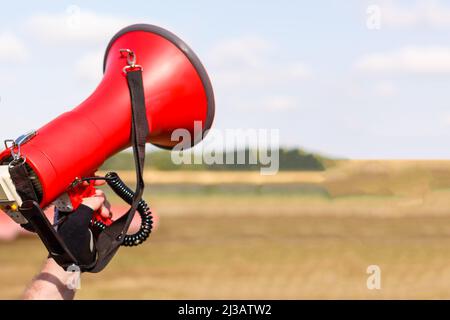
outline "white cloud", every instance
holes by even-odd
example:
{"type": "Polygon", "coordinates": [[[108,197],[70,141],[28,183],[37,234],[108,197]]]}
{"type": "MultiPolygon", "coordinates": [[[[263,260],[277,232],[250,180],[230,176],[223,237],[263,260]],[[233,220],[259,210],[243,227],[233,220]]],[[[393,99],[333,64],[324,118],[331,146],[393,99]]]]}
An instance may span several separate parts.
{"type": "Polygon", "coordinates": [[[99,83],[103,75],[102,69],[103,61],[104,51],[94,51],[96,52],[91,52],[85,55],[77,62],[76,67],[76,74],[80,79],[89,81],[95,83],[99,83]]]}
{"type": "Polygon", "coordinates": [[[27,59],[28,55],[28,51],[26,47],[22,41],[16,36],[12,33],[8,32],[2,32],[0,35],[0,61],[5,62],[9,62],[13,63],[18,62],[22,62],[27,59]]]}
{"type": "Polygon", "coordinates": [[[422,27],[445,28],[450,27],[450,6],[439,1],[435,1],[421,0],[422,1],[411,2],[407,5],[401,5],[393,1],[384,1],[380,6],[381,12],[382,26],[406,28],[411,27],[422,27]]]}
{"type": "Polygon", "coordinates": [[[308,67],[302,61],[283,61],[277,54],[277,48],[272,44],[263,38],[251,36],[244,36],[242,37],[225,40],[215,45],[210,51],[208,57],[208,65],[210,65],[210,73],[215,83],[226,88],[256,88],[265,89],[266,86],[274,86],[286,84],[291,84],[309,77],[311,73],[308,67]]]}
{"type": "Polygon", "coordinates": [[[308,78],[311,74],[310,69],[304,63],[300,62],[293,62],[286,66],[284,69],[289,78],[298,79],[303,79],[308,78]]]}
{"type": "Polygon", "coordinates": [[[372,79],[368,81],[361,81],[361,77],[353,77],[347,78],[343,77],[339,82],[340,83],[333,85],[348,98],[352,100],[357,99],[357,100],[364,99],[364,100],[368,99],[386,98],[395,96],[398,92],[398,89],[395,83],[389,80],[372,79]]]}
{"type": "Polygon", "coordinates": [[[439,74],[450,73],[450,47],[406,47],[401,49],[389,52],[381,53],[374,53],[368,54],[360,58],[355,64],[355,69],[371,73],[402,73],[439,74]]]}
{"type": "Polygon", "coordinates": [[[246,67],[250,66],[255,67],[261,66],[264,62],[262,55],[265,54],[272,49],[272,45],[266,40],[262,38],[253,36],[245,36],[237,38],[228,39],[218,43],[211,49],[210,54],[212,62],[217,65],[229,67],[238,67],[242,66],[246,67]]]}
{"type": "Polygon", "coordinates": [[[397,91],[396,87],[392,82],[388,81],[384,81],[377,83],[374,85],[373,92],[376,96],[383,97],[389,97],[394,96],[397,91]]]}
{"type": "Polygon", "coordinates": [[[450,114],[445,114],[439,118],[441,121],[445,126],[449,126],[450,128],[450,114]]]}
{"type": "Polygon", "coordinates": [[[263,104],[263,108],[267,110],[274,111],[279,111],[290,110],[295,109],[298,104],[298,103],[295,97],[289,96],[274,96],[270,97],[267,97],[264,102],[263,104]]]}
{"type": "Polygon", "coordinates": [[[221,92],[221,96],[226,97],[228,103],[236,109],[254,109],[272,111],[283,111],[295,109],[299,104],[295,89],[300,82],[310,77],[312,73],[306,64],[296,59],[289,60],[283,57],[281,49],[264,38],[255,36],[242,36],[235,38],[222,40],[210,49],[207,59],[208,71],[212,79],[213,84],[217,92],[221,92]],[[294,90],[294,95],[285,93],[294,90]]]}
{"type": "Polygon", "coordinates": [[[42,13],[36,14],[30,17],[26,24],[28,30],[39,39],[47,43],[59,44],[61,43],[77,45],[81,43],[85,44],[88,43],[102,44],[110,39],[118,30],[134,22],[126,18],[103,14],[99,14],[88,10],[83,10],[76,6],[69,6],[65,13],[42,13]]]}

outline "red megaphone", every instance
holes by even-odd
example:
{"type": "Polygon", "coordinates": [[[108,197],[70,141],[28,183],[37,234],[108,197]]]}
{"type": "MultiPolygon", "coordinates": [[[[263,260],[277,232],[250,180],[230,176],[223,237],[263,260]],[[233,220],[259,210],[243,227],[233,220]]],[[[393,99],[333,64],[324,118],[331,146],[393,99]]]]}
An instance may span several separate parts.
{"type": "MultiPolygon", "coordinates": [[[[203,132],[211,127],[214,116],[214,98],[211,83],[205,70],[195,53],[180,39],[168,31],[152,25],[138,24],[125,28],[115,35],[108,45],[104,60],[104,77],[94,93],[76,108],[61,115],[21,141],[20,154],[29,166],[30,176],[35,177],[33,184],[41,207],[47,206],[69,188],[75,179],[92,175],[104,161],[116,153],[130,146],[131,118],[130,95],[124,71],[130,57],[123,54],[124,49],[134,53],[135,63],[141,66],[144,86],[146,111],[150,133],[146,141],[160,147],[170,149],[179,142],[170,140],[172,132],[179,128],[188,129],[194,136],[194,122],[201,122],[203,132]]],[[[11,150],[7,149],[0,154],[0,163],[5,165],[11,161],[11,150]]],[[[195,137],[192,141],[197,142],[200,137],[195,137]]]]}

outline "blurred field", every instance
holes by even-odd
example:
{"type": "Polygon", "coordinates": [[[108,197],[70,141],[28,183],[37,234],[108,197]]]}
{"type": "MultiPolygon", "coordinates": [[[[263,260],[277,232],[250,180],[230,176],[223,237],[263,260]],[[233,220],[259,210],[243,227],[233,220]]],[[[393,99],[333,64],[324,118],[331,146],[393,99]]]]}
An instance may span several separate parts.
{"type": "MultiPolygon", "coordinates": [[[[160,217],[159,227],[149,242],[140,247],[122,249],[107,269],[99,275],[83,275],[82,288],[76,297],[85,299],[96,298],[156,299],[165,298],[286,298],[290,299],[315,298],[450,298],[450,161],[343,161],[329,171],[312,173],[283,173],[276,176],[262,177],[256,172],[229,173],[199,172],[147,172],[146,179],[149,184],[146,197],[160,217]],[[368,290],[366,286],[366,267],[373,264],[379,265],[382,272],[381,290],[368,290]]],[[[32,238],[22,238],[10,243],[0,243],[0,298],[19,298],[25,286],[37,271],[45,253],[40,243],[32,238]]],[[[118,200],[110,194],[112,201],[118,200]]]]}

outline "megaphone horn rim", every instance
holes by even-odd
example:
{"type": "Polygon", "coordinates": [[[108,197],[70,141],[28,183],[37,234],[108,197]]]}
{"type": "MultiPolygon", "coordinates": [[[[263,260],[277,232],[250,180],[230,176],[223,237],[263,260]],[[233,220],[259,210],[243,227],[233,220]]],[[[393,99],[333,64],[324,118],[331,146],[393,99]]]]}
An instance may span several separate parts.
{"type": "MultiPolygon", "coordinates": [[[[173,44],[186,56],[193,66],[199,76],[205,91],[207,102],[207,113],[203,130],[204,135],[211,128],[215,114],[215,101],[214,94],[211,82],[206,70],[198,57],[190,47],[181,39],[171,32],[163,28],[154,25],[146,24],[135,24],[124,28],[114,35],[110,41],[105,52],[103,63],[103,72],[105,72],[108,55],[111,48],[115,41],[126,33],[137,31],[142,31],[152,33],[162,37],[173,44]]],[[[156,146],[167,149],[172,149],[172,147],[168,147],[156,145],[156,146]]],[[[192,145],[194,145],[199,141],[192,141],[192,145]]]]}

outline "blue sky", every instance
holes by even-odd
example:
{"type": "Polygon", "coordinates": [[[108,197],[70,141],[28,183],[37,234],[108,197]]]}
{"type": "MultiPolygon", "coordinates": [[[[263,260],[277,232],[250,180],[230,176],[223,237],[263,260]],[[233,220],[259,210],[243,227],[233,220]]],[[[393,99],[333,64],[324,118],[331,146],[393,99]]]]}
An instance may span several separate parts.
{"type": "Polygon", "coordinates": [[[41,126],[59,114],[76,106],[92,92],[101,78],[101,59],[106,45],[113,34],[128,24],[143,22],[163,26],[183,38],[201,58],[211,77],[216,95],[216,128],[255,128],[280,129],[280,144],[290,147],[297,146],[332,155],[353,158],[450,158],[450,4],[440,1],[353,1],[324,0],[320,1],[259,1],[231,2],[195,1],[44,1],[24,3],[14,2],[3,3],[0,12],[0,101],[1,114],[0,137],[8,138],[41,126]],[[379,28],[368,28],[367,20],[378,21],[379,28]]]}

